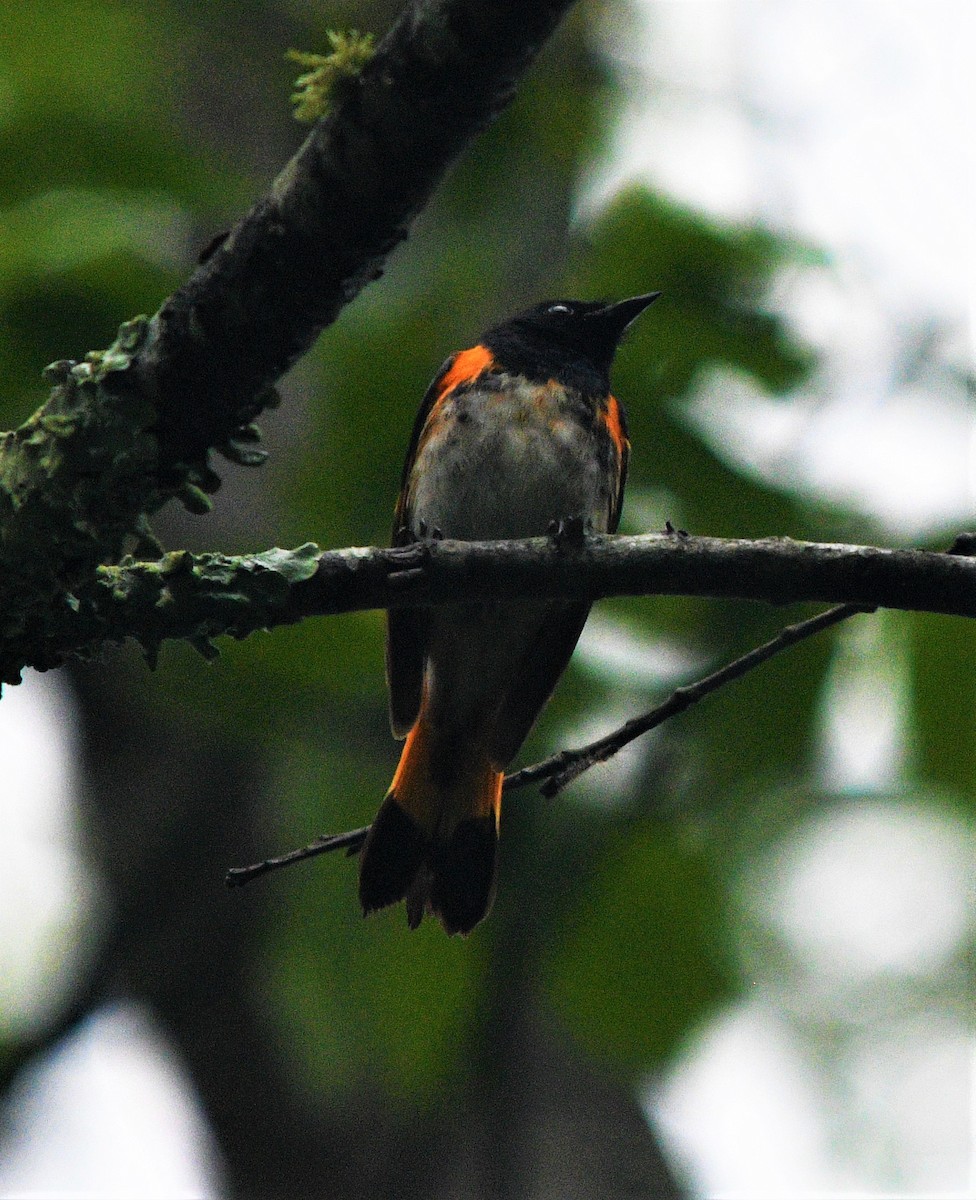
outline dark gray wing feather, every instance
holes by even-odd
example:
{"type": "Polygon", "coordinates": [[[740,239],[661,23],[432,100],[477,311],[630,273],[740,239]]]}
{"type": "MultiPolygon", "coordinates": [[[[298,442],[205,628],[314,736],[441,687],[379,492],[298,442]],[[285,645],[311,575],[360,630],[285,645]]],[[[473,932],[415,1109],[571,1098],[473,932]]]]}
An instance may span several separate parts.
{"type": "MultiPolygon", "coordinates": [[[[399,608],[387,611],[386,667],[389,697],[389,711],[391,728],[395,737],[404,739],[415,722],[420,708],[426,655],[429,618],[424,609],[399,608]]],[[[401,478],[401,487],[395,510],[392,540],[394,546],[403,540],[402,530],[411,528],[408,485],[422,431],[441,388],[441,381],[452,365],[456,356],[451,356],[445,362],[427,390],[415,420],[401,478]]]]}
{"type": "Polygon", "coordinates": [[[489,746],[490,759],[503,770],[517,753],[568,664],[589,614],[590,605],[586,602],[551,606],[534,641],[513,674],[512,681],[498,712],[489,746]]]}

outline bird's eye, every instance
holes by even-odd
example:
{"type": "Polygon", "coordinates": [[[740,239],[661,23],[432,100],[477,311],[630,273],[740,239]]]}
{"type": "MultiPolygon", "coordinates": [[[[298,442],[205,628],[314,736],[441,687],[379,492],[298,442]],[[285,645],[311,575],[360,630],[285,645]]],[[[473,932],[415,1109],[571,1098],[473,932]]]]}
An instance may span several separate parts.
{"type": "Polygon", "coordinates": [[[567,304],[553,304],[547,310],[547,314],[569,314],[572,310],[567,304]]]}

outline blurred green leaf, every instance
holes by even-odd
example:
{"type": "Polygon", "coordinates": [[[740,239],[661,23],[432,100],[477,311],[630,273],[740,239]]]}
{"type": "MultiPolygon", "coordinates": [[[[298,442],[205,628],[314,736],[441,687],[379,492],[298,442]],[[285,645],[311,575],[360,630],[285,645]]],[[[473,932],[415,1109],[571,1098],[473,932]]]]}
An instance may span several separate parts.
{"type": "MultiPolygon", "coordinates": [[[[26,275],[36,275],[70,270],[120,249],[127,249],[151,261],[165,258],[167,242],[173,246],[185,231],[181,211],[167,196],[146,193],[122,194],[71,189],[44,193],[0,214],[5,233],[0,249],[0,289],[26,275]]],[[[177,258],[173,248],[167,257],[177,258]]]]}
{"type": "Polygon", "coordinates": [[[645,822],[623,840],[612,840],[594,877],[582,891],[565,933],[545,964],[549,993],[558,1013],[585,1048],[599,1058],[608,1058],[635,1075],[662,1061],[704,1012],[730,993],[729,975],[719,959],[724,899],[707,856],[659,823],[645,822]]]}
{"type": "Polygon", "coordinates": [[[912,764],[923,782],[966,797],[976,813],[976,622],[920,613],[911,615],[912,677],[910,691],[912,764]]]}

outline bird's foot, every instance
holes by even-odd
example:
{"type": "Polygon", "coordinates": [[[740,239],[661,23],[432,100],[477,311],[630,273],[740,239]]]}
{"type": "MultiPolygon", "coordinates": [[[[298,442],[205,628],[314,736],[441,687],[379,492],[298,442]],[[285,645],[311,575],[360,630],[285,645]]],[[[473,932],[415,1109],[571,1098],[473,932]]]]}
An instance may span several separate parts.
{"type": "Polygon", "coordinates": [[[425,520],[419,520],[414,528],[404,525],[400,526],[394,535],[393,542],[393,547],[402,547],[420,543],[443,540],[444,535],[441,529],[436,526],[429,527],[425,520]]]}
{"type": "Polygon", "coordinates": [[[687,539],[690,535],[686,530],[675,527],[670,520],[666,520],[663,532],[667,535],[676,537],[682,539],[687,539]]]}
{"type": "Polygon", "coordinates": [[[578,549],[584,546],[587,536],[593,534],[593,524],[591,519],[586,519],[581,515],[574,515],[550,521],[547,532],[557,549],[578,549]]]}

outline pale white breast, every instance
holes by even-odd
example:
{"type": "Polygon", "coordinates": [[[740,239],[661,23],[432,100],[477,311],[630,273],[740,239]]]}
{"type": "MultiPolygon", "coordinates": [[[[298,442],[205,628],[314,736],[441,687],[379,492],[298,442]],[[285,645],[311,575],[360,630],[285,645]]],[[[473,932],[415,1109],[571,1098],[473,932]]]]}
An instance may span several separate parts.
{"type": "Polygon", "coordinates": [[[557,402],[558,393],[546,385],[512,381],[502,392],[473,390],[444,402],[432,415],[418,451],[410,481],[410,509],[413,522],[425,521],[429,529],[438,528],[445,537],[473,540],[532,536],[545,533],[551,522],[570,516],[584,516],[599,531],[606,531],[610,509],[607,479],[602,479],[592,433],[557,402]]]}

